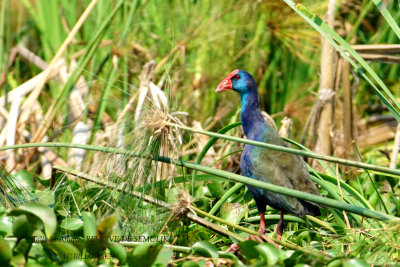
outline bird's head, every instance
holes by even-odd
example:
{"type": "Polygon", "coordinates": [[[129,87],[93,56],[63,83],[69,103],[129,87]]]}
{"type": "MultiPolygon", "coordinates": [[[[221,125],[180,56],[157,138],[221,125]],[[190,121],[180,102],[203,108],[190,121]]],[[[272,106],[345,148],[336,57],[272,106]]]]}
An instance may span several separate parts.
{"type": "Polygon", "coordinates": [[[227,90],[233,90],[239,93],[240,94],[244,94],[257,91],[256,85],[254,79],[251,74],[247,72],[242,70],[237,69],[233,71],[228,75],[228,76],[221,81],[217,87],[215,92],[219,92],[227,90]]]}

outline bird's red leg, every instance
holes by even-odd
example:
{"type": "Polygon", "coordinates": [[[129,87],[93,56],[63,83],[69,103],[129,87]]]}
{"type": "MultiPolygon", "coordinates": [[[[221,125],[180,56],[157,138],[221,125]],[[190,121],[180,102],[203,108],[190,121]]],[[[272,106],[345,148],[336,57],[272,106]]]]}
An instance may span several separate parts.
{"type": "Polygon", "coordinates": [[[258,233],[263,234],[265,233],[265,215],[264,213],[260,213],[260,226],[258,232],[258,233]]]}
{"type": "Polygon", "coordinates": [[[284,214],[281,210],[280,219],[276,228],[277,236],[277,240],[281,240],[281,237],[283,233],[284,219],[284,214]]]}

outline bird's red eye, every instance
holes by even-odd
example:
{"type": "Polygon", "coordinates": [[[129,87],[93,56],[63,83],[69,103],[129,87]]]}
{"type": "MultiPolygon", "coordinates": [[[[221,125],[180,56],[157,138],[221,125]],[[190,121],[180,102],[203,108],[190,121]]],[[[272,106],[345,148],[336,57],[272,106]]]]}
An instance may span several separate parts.
{"type": "Polygon", "coordinates": [[[236,79],[240,79],[240,75],[237,74],[232,78],[236,79]]]}

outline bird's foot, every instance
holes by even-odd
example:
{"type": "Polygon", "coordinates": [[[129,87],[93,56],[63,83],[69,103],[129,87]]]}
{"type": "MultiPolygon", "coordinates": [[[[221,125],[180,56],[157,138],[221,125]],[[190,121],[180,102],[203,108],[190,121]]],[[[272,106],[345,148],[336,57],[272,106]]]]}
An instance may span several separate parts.
{"type": "Polygon", "coordinates": [[[258,231],[259,234],[264,235],[266,231],[265,228],[266,227],[262,227],[260,224],[260,227],[258,231]]]}
{"type": "Polygon", "coordinates": [[[281,239],[281,235],[279,234],[277,234],[277,238],[276,238],[279,242],[281,239]]]}
{"type": "Polygon", "coordinates": [[[225,251],[225,252],[229,252],[236,253],[239,249],[239,248],[238,244],[234,243],[232,244],[231,244],[229,248],[226,250],[225,251]]]}

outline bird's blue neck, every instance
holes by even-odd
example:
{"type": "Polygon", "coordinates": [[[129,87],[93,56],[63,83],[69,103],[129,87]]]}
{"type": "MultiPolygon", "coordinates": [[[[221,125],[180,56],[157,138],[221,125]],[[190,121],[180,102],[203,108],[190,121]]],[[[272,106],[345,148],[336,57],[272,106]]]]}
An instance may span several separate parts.
{"type": "Polygon", "coordinates": [[[253,140],[257,140],[264,132],[266,128],[266,122],[262,115],[260,111],[260,106],[257,91],[252,91],[240,94],[241,100],[241,120],[243,128],[247,138],[253,140]]]}

